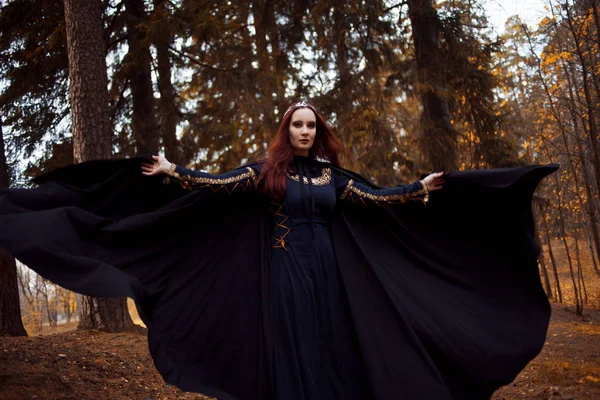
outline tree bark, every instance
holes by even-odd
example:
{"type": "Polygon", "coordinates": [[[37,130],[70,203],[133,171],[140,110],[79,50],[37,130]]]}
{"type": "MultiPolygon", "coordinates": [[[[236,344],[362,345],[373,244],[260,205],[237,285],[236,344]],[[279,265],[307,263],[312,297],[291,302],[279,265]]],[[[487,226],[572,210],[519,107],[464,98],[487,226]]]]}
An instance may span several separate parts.
{"type": "Polygon", "coordinates": [[[140,24],[146,21],[146,14],[143,0],[126,0],[125,5],[127,13],[127,37],[129,48],[127,57],[130,71],[129,78],[133,102],[133,116],[132,126],[138,153],[158,153],[158,137],[157,126],[154,116],[154,99],[151,75],[151,58],[148,38],[140,24]]]}
{"type": "Polygon", "coordinates": [[[457,147],[457,131],[452,127],[450,111],[447,98],[442,94],[446,88],[444,84],[444,69],[439,67],[444,64],[440,57],[439,38],[439,30],[440,20],[431,0],[408,0],[408,15],[410,19],[412,28],[412,34],[415,50],[418,74],[416,84],[420,87],[423,109],[420,121],[422,133],[421,146],[428,162],[433,170],[453,170],[458,168],[457,147]]]}
{"type": "MultiPolygon", "coordinates": [[[[13,256],[4,248],[0,246],[0,336],[28,336],[22,323],[17,278],[16,262],[13,256]]],[[[0,126],[0,189],[7,189],[10,185],[10,178],[6,161],[4,141],[3,137],[1,123],[0,126]]]]}
{"type": "Polygon", "coordinates": [[[171,80],[171,60],[169,48],[173,38],[173,35],[168,26],[168,11],[166,8],[167,0],[154,0],[154,10],[155,24],[159,24],[159,30],[154,41],[156,48],[158,79],[158,83],[160,94],[159,106],[160,122],[160,126],[159,133],[162,138],[165,152],[170,161],[178,165],[185,165],[186,161],[183,156],[183,151],[176,135],[179,111],[176,106],[175,101],[175,92],[171,80]]]}
{"type": "MultiPolygon", "coordinates": [[[[64,0],[69,66],[69,74],[74,153],[75,162],[112,158],[112,135],[109,116],[108,82],[106,68],[106,52],[103,37],[100,1],[64,0]]],[[[104,327],[112,327],[120,331],[132,330],[135,326],[127,313],[127,318],[121,317],[128,311],[126,298],[116,299],[93,298],[84,296],[81,304],[79,329],[100,329],[104,327]],[[112,313],[116,308],[114,302],[119,301],[120,308],[117,313],[112,313]],[[84,307],[91,303],[94,307],[84,307]]]]}
{"type": "Polygon", "coordinates": [[[0,248],[0,275],[2,278],[0,286],[0,336],[28,336],[21,319],[19,295],[17,280],[16,263],[14,258],[5,248],[0,248]]]}
{"type": "Polygon", "coordinates": [[[581,258],[579,246],[578,233],[575,226],[573,229],[573,235],[575,247],[575,256],[577,263],[577,270],[578,282],[580,290],[580,298],[583,304],[588,304],[588,297],[583,270],[581,262],[581,258]]]}
{"type": "Polygon", "coordinates": [[[559,275],[557,269],[556,261],[554,256],[552,247],[550,234],[547,222],[545,216],[543,216],[542,219],[543,220],[548,248],[548,252],[551,262],[553,269],[553,275],[555,280],[558,300],[560,304],[563,302],[562,291],[560,285],[559,275]]]}
{"type": "Polygon", "coordinates": [[[93,159],[109,158],[112,153],[112,139],[109,116],[107,87],[108,83],[105,58],[105,46],[103,38],[99,1],[80,2],[73,0],[65,0],[65,15],[69,68],[69,85],[75,162],[80,162],[93,159]]]}
{"type": "MultiPolygon", "coordinates": [[[[536,229],[535,234],[535,239],[541,249],[540,254],[538,259],[539,263],[540,270],[543,280],[544,288],[548,298],[551,299],[555,296],[553,296],[552,288],[550,283],[549,276],[545,260],[545,253],[543,250],[542,242],[540,236],[539,229],[536,229]]],[[[541,215],[543,219],[543,213],[538,209],[541,215]]]]}

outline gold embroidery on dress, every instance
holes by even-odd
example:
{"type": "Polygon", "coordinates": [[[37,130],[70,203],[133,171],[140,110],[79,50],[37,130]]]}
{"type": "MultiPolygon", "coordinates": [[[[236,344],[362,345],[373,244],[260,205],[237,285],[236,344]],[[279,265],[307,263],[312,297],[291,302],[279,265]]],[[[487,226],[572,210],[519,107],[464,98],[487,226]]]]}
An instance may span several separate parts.
{"type": "Polygon", "coordinates": [[[169,172],[171,177],[178,181],[178,182],[183,188],[188,190],[199,189],[210,187],[215,192],[222,190],[231,193],[240,187],[244,191],[254,188],[253,185],[256,179],[255,171],[250,167],[246,167],[247,172],[245,172],[235,176],[224,178],[201,177],[188,175],[182,175],[175,171],[175,167],[171,167],[169,172]],[[236,183],[232,187],[228,187],[231,183],[236,183]],[[241,182],[245,180],[247,182],[241,182]]]}
{"type": "Polygon", "coordinates": [[[280,212],[284,205],[275,202],[271,202],[270,205],[271,211],[278,217],[282,218],[282,220],[278,222],[274,229],[273,238],[276,242],[273,248],[282,248],[287,251],[285,239],[288,234],[290,233],[291,229],[283,224],[288,220],[288,216],[285,215],[280,212]],[[275,234],[280,227],[286,231],[279,237],[275,237],[275,234]]]}
{"type": "Polygon", "coordinates": [[[425,203],[424,199],[416,197],[426,193],[424,189],[421,189],[410,193],[386,195],[375,195],[361,190],[354,185],[354,180],[350,179],[340,197],[341,200],[347,199],[355,203],[360,203],[367,206],[365,199],[372,200],[377,204],[386,203],[403,203],[412,200],[417,200],[425,203]]]}
{"type": "MultiPolygon", "coordinates": [[[[311,178],[312,184],[318,186],[326,185],[330,183],[331,181],[331,169],[329,168],[323,168],[322,171],[322,175],[318,177],[311,178]]],[[[294,174],[288,173],[288,177],[292,179],[292,180],[299,181],[299,176],[298,174],[294,174]]],[[[308,184],[308,178],[304,175],[303,180],[305,184],[308,184]]]]}

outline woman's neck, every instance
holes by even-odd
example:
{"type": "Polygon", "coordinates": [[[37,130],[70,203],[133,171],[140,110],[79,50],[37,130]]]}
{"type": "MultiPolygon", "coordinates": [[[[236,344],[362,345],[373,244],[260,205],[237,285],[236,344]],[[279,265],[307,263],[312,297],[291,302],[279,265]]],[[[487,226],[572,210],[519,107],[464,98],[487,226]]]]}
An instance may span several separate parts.
{"type": "Polygon", "coordinates": [[[309,151],[307,150],[295,150],[294,153],[295,156],[307,158],[309,157],[309,151]]]}

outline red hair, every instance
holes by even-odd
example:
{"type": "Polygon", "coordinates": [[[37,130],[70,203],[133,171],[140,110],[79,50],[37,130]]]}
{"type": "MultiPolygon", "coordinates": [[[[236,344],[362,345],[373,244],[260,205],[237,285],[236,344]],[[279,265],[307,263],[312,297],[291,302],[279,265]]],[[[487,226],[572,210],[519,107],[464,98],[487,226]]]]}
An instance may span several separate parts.
{"type": "Polygon", "coordinates": [[[294,150],[289,137],[289,127],[293,113],[299,108],[309,108],[316,116],[316,133],[313,145],[309,151],[309,157],[323,159],[337,166],[341,166],[339,156],[340,152],[347,157],[347,152],[342,144],[332,133],[323,117],[319,114],[313,106],[303,102],[292,104],[285,113],[280,126],[274,138],[268,146],[266,163],[263,167],[258,179],[258,184],[261,191],[274,200],[282,201],[286,192],[286,181],[287,173],[294,161],[294,150]]]}

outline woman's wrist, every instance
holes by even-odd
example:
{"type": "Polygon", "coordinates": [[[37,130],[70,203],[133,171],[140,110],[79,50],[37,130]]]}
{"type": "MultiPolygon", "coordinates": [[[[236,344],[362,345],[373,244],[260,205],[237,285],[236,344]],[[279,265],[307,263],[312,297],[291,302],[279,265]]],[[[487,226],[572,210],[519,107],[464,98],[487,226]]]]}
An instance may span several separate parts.
{"type": "Polygon", "coordinates": [[[419,181],[421,184],[423,188],[425,194],[429,194],[429,188],[425,179],[423,179],[419,181]]]}
{"type": "Polygon", "coordinates": [[[168,162],[167,170],[166,174],[170,176],[172,176],[174,173],[177,166],[175,163],[168,162]]]}
{"type": "Polygon", "coordinates": [[[425,179],[423,179],[419,181],[421,183],[423,190],[424,197],[423,198],[424,203],[428,203],[429,201],[429,191],[430,193],[429,187],[425,179]]]}

